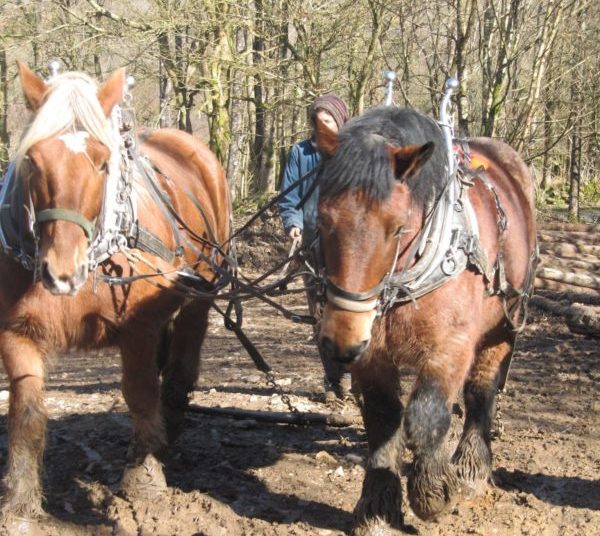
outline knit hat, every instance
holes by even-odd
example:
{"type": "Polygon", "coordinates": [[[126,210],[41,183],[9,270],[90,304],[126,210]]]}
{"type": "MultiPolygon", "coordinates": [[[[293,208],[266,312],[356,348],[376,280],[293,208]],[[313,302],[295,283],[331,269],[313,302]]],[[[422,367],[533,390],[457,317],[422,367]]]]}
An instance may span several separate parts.
{"type": "Polygon", "coordinates": [[[316,98],[309,108],[309,115],[312,125],[315,126],[316,115],[318,111],[323,110],[331,115],[340,129],[349,118],[349,115],[347,107],[343,100],[333,93],[331,93],[316,98]]]}

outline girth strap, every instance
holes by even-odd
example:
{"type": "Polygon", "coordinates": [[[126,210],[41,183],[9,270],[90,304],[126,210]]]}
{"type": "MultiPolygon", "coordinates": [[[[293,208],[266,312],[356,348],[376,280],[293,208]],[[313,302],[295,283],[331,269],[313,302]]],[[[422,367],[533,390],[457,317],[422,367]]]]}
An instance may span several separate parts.
{"type": "Polygon", "coordinates": [[[80,213],[70,209],[62,208],[51,208],[40,211],[36,213],[36,221],[40,223],[51,221],[62,220],[70,222],[80,226],[83,230],[89,242],[91,242],[94,234],[95,224],[80,213]]]}
{"type": "Polygon", "coordinates": [[[183,255],[183,250],[182,246],[177,246],[174,251],[166,247],[162,241],[158,236],[136,223],[132,226],[128,242],[128,247],[149,253],[162,259],[171,264],[175,258],[183,255]]]}

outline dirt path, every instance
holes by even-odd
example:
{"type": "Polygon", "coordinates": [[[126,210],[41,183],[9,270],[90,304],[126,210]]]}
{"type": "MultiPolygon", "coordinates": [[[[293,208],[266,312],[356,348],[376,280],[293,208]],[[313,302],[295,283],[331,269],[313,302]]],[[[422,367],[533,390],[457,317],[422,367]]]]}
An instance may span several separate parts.
{"type": "MultiPolygon", "coordinates": [[[[92,353],[76,353],[56,359],[49,374],[47,404],[50,416],[44,483],[50,518],[43,523],[41,534],[58,535],[127,534],[194,535],[337,535],[349,532],[352,522],[352,510],[360,492],[366,448],[362,427],[338,428],[273,425],[190,414],[187,430],[172,449],[166,469],[169,492],[158,501],[132,504],[116,494],[125,459],[129,434],[129,421],[119,388],[119,357],[111,350],[92,353]]],[[[501,534],[580,535],[600,534],[600,403],[598,395],[600,372],[597,341],[571,335],[557,320],[536,314],[518,346],[507,392],[501,399],[504,435],[493,442],[495,486],[474,502],[463,503],[438,523],[426,524],[416,519],[405,503],[406,521],[414,533],[425,535],[501,534]]],[[[299,409],[321,411],[321,371],[309,327],[294,325],[260,305],[252,304],[246,310],[246,329],[277,372],[282,385],[299,409]]],[[[255,369],[235,338],[213,318],[204,352],[202,372],[193,401],[200,404],[283,411],[286,407],[255,369]]],[[[0,381],[0,462],[4,471],[6,444],[7,385],[4,376],[0,381]]],[[[301,310],[303,300],[293,297],[287,302],[301,310]]]]}

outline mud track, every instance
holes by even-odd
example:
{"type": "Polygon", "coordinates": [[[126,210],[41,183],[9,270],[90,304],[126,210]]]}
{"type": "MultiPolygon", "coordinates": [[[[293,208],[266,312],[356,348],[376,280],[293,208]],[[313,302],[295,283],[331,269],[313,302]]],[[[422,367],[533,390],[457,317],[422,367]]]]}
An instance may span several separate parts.
{"type": "MultiPolygon", "coordinates": [[[[336,428],[277,425],[189,414],[186,430],[168,454],[165,469],[169,490],[156,501],[129,502],[118,494],[118,485],[125,461],[130,431],[129,417],[119,389],[120,361],[116,351],[110,350],[57,356],[49,366],[46,402],[50,418],[45,464],[44,485],[48,518],[29,528],[34,533],[60,536],[121,534],[126,535],[338,535],[348,533],[352,525],[352,511],[360,493],[367,450],[363,427],[336,428]]],[[[519,341],[506,393],[502,395],[500,405],[504,434],[493,441],[495,482],[481,498],[463,503],[437,523],[421,523],[404,503],[408,533],[427,535],[520,535],[567,536],[600,534],[600,367],[597,341],[569,333],[561,321],[534,311],[529,326],[519,341]]],[[[275,370],[281,386],[300,410],[327,411],[322,402],[321,370],[309,327],[292,324],[261,304],[251,303],[246,307],[245,328],[275,370]]],[[[254,367],[233,335],[213,316],[203,353],[201,374],[192,402],[211,406],[283,411],[287,407],[254,367]]],[[[7,453],[6,419],[8,400],[6,377],[0,376],[0,470],[4,471],[7,453]]],[[[298,296],[285,299],[286,304],[303,311],[303,299],[298,296]]],[[[450,443],[456,444],[461,418],[455,416],[450,443]]],[[[254,262],[249,252],[241,252],[250,266],[254,262]]],[[[350,414],[358,412],[352,404],[343,410],[350,414]]],[[[407,375],[406,390],[410,389],[411,376],[407,375]]]]}

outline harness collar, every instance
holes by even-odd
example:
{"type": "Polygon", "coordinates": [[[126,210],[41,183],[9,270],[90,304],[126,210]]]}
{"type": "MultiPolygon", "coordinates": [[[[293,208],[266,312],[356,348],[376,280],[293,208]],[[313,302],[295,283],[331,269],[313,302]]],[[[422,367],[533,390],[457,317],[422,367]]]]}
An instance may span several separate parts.
{"type": "MultiPolygon", "coordinates": [[[[486,253],[479,240],[479,229],[475,213],[467,193],[468,186],[473,184],[471,178],[480,176],[471,172],[464,160],[468,160],[468,146],[464,143],[463,152],[466,156],[452,166],[455,171],[449,174],[447,185],[426,220],[421,231],[410,250],[401,270],[397,271],[397,267],[400,250],[400,236],[397,244],[396,253],[389,271],[375,287],[363,292],[350,292],[334,284],[329,278],[325,277],[326,297],[329,302],[341,309],[353,312],[364,312],[376,309],[379,315],[385,314],[394,304],[413,301],[431,292],[457,276],[468,267],[473,267],[489,281],[492,277],[489,267],[486,253]]],[[[456,159],[455,150],[451,159],[456,159]]]]}

